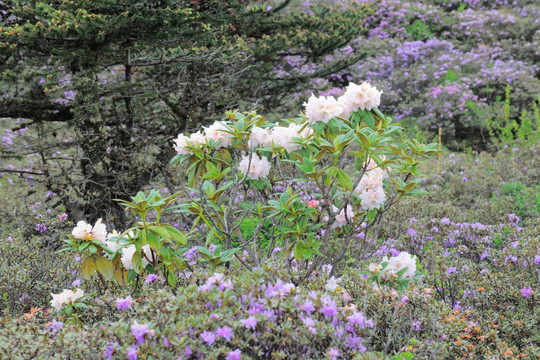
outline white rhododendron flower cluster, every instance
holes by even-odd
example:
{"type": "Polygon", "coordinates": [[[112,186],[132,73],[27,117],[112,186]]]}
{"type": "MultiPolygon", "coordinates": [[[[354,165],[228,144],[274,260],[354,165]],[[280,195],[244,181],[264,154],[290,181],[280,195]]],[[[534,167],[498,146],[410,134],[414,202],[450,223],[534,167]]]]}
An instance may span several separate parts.
{"type": "Polygon", "coordinates": [[[268,146],[268,147],[272,146],[272,133],[271,129],[258,127],[259,126],[253,126],[249,139],[250,147],[255,147],[262,146],[260,147],[268,146]]]}
{"type": "Polygon", "coordinates": [[[60,310],[64,305],[73,303],[84,296],[84,291],[81,289],[76,289],[76,291],[68,290],[64,289],[62,293],[58,294],[52,294],[52,299],[50,302],[52,307],[58,310],[60,310]]]}
{"type": "MultiPolygon", "coordinates": [[[[394,256],[389,259],[385,256],[382,260],[382,262],[388,262],[388,266],[383,270],[393,274],[394,274],[405,268],[407,270],[403,273],[402,278],[413,278],[416,272],[417,268],[416,261],[416,257],[404,251],[401,251],[398,256],[394,256]]],[[[382,268],[382,265],[377,263],[370,264],[369,269],[372,272],[380,272],[382,268]]]]}
{"type": "MultiPolygon", "coordinates": [[[[99,219],[93,227],[83,221],[79,221],[72,232],[73,236],[77,239],[83,239],[88,241],[96,239],[100,241],[109,248],[112,252],[116,252],[121,244],[118,239],[111,239],[114,237],[118,237],[120,234],[115,230],[107,234],[106,225],[101,222],[103,220],[99,219]]],[[[121,249],[121,261],[125,269],[128,270],[133,269],[132,257],[136,251],[135,245],[131,244],[121,249]]],[[[142,248],[143,255],[142,262],[144,268],[150,262],[146,259],[152,259],[153,253],[149,245],[144,245],[142,248]]],[[[134,234],[131,230],[128,235],[129,238],[133,238],[134,234]]]]}
{"type": "Polygon", "coordinates": [[[175,150],[176,150],[178,154],[185,155],[190,154],[190,151],[185,148],[191,143],[190,138],[182,134],[179,134],[177,138],[177,139],[174,140],[175,144],[175,150]]]}
{"type": "Polygon", "coordinates": [[[239,171],[247,175],[251,180],[257,180],[268,177],[271,166],[271,164],[265,156],[260,157],[255,153],[253,153],[251,159],[251,164],[249,156],[242,156],[242,159],[239,164],[239,171]]]}
{"type": "Polygon", "coordinates": [[[315,123],[319,121],[326,123],[331,119],[338,116],[348,119],[352,112],[359,110],[370,110],[379,106],[382,92],[368,83],[365,82],[359,85],[354,83],[350,83],[345,92],[340,98],[336,99],[331,96],[326,97],[322,96],[317,98],[312,94],[307,103],[304,103],[306,115],[310,123],[315,123]]]}
{"type": "Polygon", "coordinates": [[[293,142],[293,138],[297,137],[300,138],[306,138],[310,136],[313,129],[306,127],[302,131],[302,125],[292,123],[287,127],[276,127],[272,129],[271,138],[273,145],[278,147],[281,146],[290,152],[300,149],[301,145],[293,142]]]}
{"type": "Polygon", "coordinates": [[[382,169],[372,160],[368,164],[365,172],[355,190],[355,191],[361,200],[361,206],[363,210],[370,210],[378,208],[383,204],[386,199],[386,194],[383,188],[383,179],[388,178],[388,172],[382,169]]]}
{"type": "Polygon", "coordinates": [[[344,110],[342,105],[332,96],[325,97],[323,96],[317,98],[312,94],[307,103],[304,103],[306,115],[312,124],[313,123],[320,121],[327,124],[329,120],[335,117],[340,115],[344,110]]]}
{"type": "MultiPolygon", "coordinates": [[[[289,151],[295,151],[302,146],[293,142],[293,138],[307,138],[312,134],[313,130],[306,126],[292,123],[285,127],[279,126],[271,128],[262,128],[255,125],[252,129],[249,138],[250,147],[282,147],[289,151]]],[[[201,145],[205,144],[209,139],[220,143],[216,147],[216,149],[231,147],[232,141],[232,135],[227,132],[227,126],[221,122],[216,122],[212,125],[204,128],[204,135],[199,131],[188,136],[181,134],[174,140],[177,153],[183,155],[191,154],[191,151],[186,147],[201,145]]]]}
{"type": "Polygon", "coordinates": [[[379,208],[383,204],[386,199],[386,194],[382,186],[375,189],[368,189],[364,190],[358,195],[361,200],[361,205],[362,209],[367,211],[379,208]]]}
{"type": "Polygon", "coordinates": [[[192,153],[186,148],[188,145],[197,146],[205,144],[208,140],[212,140],[216,142],[220,142],[221,143],[215,147],[217,149],[231,146],[232,140],[232,135],[228,133],[228,129],[224,123],[218,121],[208,127],[204,127],[204,134],[200,131],[195,132],[188,137],[183,134],[179,134],[176,140],[174,140],[177,153],[183,155],[192,153]]]}
{"type": "MultiPolygon", "coordinates": [[[[121,261],[123,265],[126,270],[130,270],[134,269],[132,258],[136,251],[136,247],[132,244],[122,248],[122,252],[121,261]]],[[[149,263],[147,259],[152,259],[152,250],[149,245],[145,245],[141,247],[142,253],[142,265],[144,269],[149,263]]]]}
{"type": "Polygon", "coordinates": [[[204,128],[206,138],[221,143],[215,148],[217,149],[222,148],[226,148],[230,146],[232,142],[231,134],[227,132],[228,128],[221,122],[216,122],[208,127],[204,128]]]}
{"type": "Polygon", "coordinates": [[[107,238],[107,234],[106,225],[102,223],[102,219],[100,218],[93,227],[89,224],[83,221],[79,221],[74,229],[73,228],[72,234],[75,239],[80,239],[88,241],[93,240],[97,240],[105,243],[107,238]]]}
{"type": "Polygon", "coordinates": [[[344,109],[344,114],[348,116],[353,112],[359,109],[362,110],[370,110],[380,105],[380,102],[382,91],[378,91],[376,87],[370,85],[369,83],[364,82],[360,85],[350,83],[345,92],[340,99],[340,102],[344,109]]]}

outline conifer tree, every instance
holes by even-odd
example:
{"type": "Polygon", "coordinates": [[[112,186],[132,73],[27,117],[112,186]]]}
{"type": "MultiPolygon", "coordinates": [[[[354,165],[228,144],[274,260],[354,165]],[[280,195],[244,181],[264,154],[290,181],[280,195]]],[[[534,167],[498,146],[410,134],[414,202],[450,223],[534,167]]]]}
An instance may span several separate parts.
{"type": "Polygon", "coordinates": [[[40,156],[39,168],[45,185],[60,197],[60,202],[72,213],[83,214],[89,220],[109,215],[118,226],[126,221],[120,207],[114,202],[115,198],[127,199],[157,177],[167,175],[167,164],[173,155],[172,140],[177,134],[220,118],[226,109],[276,108],[290,94],[300,89],[311,78],[329,76],[355,63],[363,56],[359,54],[329,62],[327,56],[362,34],[365,18],[370,10],[368,5],[353,4],[346,8],[326,5],[313,7],[308,11],[290,10],[290,1],[274,2],[242,0],[127,0],[29,1],[12,0],[3,3],[0,26],[0,70],[2,74],[0,89],[5,95],[0,101],[0,118],[27,119],[26,124],[38,133],[33,147],[40,156]],[[308,73],[302,71],[306,66],[316,70],[308,73]],[[58,156],[58,150],[66,156],[58,156]]]}

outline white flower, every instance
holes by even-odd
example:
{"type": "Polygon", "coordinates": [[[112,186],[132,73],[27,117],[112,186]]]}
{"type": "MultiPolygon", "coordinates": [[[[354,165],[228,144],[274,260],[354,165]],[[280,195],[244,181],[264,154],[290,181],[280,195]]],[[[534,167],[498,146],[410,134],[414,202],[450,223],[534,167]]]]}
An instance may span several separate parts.
{"type": "Polygon", "coordinates": [[[272,142],[275,147],[283,147],[287,150],[296,148],[298,145],[292,143],[292,138],[298,136],[297,132],[292,130],[288,127],[283,127],[279,126],[274,128],[271,134],[271,138],[272,142]]]}
{"type": "Polygon", "coordinates": [[[207,139],[206,139],[205,135],[198,131],[198,132],[191,134],[190,139],[189,137],[189,142],[194,146],[200,145],[204,145],[205,144],[207,139]]]}
{"type": "Polygon", "coordinates": [[[116,237],[120,235],[119,234],[116,230],[113,230],[112,232],[108,234],[106,244],[109,249],[114,252],[116,252],[117,251],[120,244],[119,243],[119,239],[114,240],[111,240],[112,237],[116,237]]]}
{"type": "Polygon", "coordinates": [[[76,289],[75,293],[71,290],[68,290],[64,289],[62,293],[58,294],[52,294],[51,306],[58,310],[60,310],[62,307],[64,305],[73,303],[84,296],[84,291],[81,289],[76,289]]]}
{"type": "Polygon", "coordinates": [[[92,226],[83,221],[79,221],[74,229],[73,228],[72,235],[77,239],[91,239],[92,226]]]}
{"type": "Polygon", "coordinates": [[[90,240],[98,240],[105,244],[107,234],[106,225],[102,223],[102,219],[100,218],[93,227],[89,224],[88,224],[83,221],[79,221],[74,229],[73,228],[72,235],[77,239],[81,239],[89,241],[90,240]]]}
{"type": "MultiPolygon", "coordinates": [[[[354,213],[352,208],[350,204],[347,207],[346,216],[345,213],[345,209],[342,209],[336,217],[335,220],[334,227],[341,227],[347,224],[347,219],[349,223],[350,222],[351,222],[354,216],[354,213]]],[[[334,213],[335,213],[339,210],[334,206],[332,206],[333,208],[334,213]]]]}
{"type": "Polygon", "coordinates": [[[375,172],[366,172],[362,177],[355,190],[355,191],[359,196],[364,190],[368,189],[375,190],[383,186],[382,180],[383,180],[379,173],[375,172]]]}
{"type": "Polygon", "coordinates": [[[359,195],[367,189],[372,189],[370,190],[376,191],[383,186],[382,180],[388,177],[388,172],[379,167],[372,159],[366,166],[366,170],[356,188],[355,192],[359,195]]]}
{"type": "Polygon", "coordinates": [[[294,142],[292,138],[306,138],[310,136],[313,130],[307,126],[302,130],[303,125],[292,123],[287,127],[280,127],[280,126],[273,128],[271,135],[271,140],[274,146],[279,147],[283,147],[289,152],[297,150],[302,146],[294,142]]]}
{"type": "Polygon", "coordinates": [[[81,289],[77,288],[75,292],[72,295],[70,300],[72,301],[70,302],[76,302],[76,301],[84,296],[84,291],[81,289]]]}
{"type": "Polygon", "coordinates": [[[215,148],[217,149],[222,148],[226,148],[230,146],[232,141],[232,135],[225,131],[229,131],[226,125],[221,122],[216,121],[215,123],[208,127],[203,128],[205,129],[206,138],[211,139],[217,142],[219,141],[221,143],[215,148]]]}
{"type": "Polygon", "coordinates": [[[369,266],[369,271],[371,272],[375,272],[377,273],[381,271],[382,265],[378,263],[371,263],[369,266]]]}
{"type": "Polygon", "coordinates": [[[262,178],[266,178],[269,174],[270,169],[271,165],[267,158],[263,156],[259,157],[256,153],[252,153],[251,164],[248,156],[243,156],[238,168],[243,174],[247,174],[248,177],[253,180],[258,180],[262,178]]]}
{"type": "Polygon", "coordinates": [[[396,273],[405,268],[408,269],[403,273],[402,278],[410,278],[414,277],[417,269],[416,262],[416,257],[408,253],[403,251],[397,256],[392,257],[388,260],[383,259],[383,261],[387,261],[389,266],[385,269],[391,272],[396,273]]]}
{"type": "Polygon", "coordinates": [[[308,119],[310,123],[314,123],[318,121],[321,121],[328,124],[328,121],[336,116],[340,115],[343,111],[342,105],[332,96],[324,97],[324,96],[316,98],[313,94],[308,100],[308,102],[303,104],[306,108],[305,112],[308,119]]]}
{"type": "Polygon", "coordinates": [[[269,129],[257,127],[258,126],[254,126],[252,129],[249,140],[250,144],[250,146],[271,146],[272,144],[272,138],[271,133],[269,129]]]}
{"type": "Polygon", "coordinates": [[[341,280],[341,278],[336,279],[333,275],[328,281],[329,282],[325,285],[325,289],[328,291],[332,292],[337,291],[335,290],[339,288],[339,283],[341,280]]]}
{"type": "MultiPolygon", "coordinates": [[[[128,270],[134,269],[132,260],[134,255],[136,251],[136,247],[132,244],[122,248],[122,252],[121,261],[125,269],[128,270]]],[[[142,265],[144,269],[150,262],[145,258],[152,259],[152,251],[149,245],[144,245],[141,249],[146,256],[143,255],[142,260],[142,265]]]]}
{"type": "Polygon", "coordinates": [[[380,100],[382,91],[378,91],[376,87],[372,86],[368,83],[365,82],[360,85],[350,83],[342,97],[338,102],[340,103],[343,110],[342,115],[350,114],[350,113],[359,109],[362,110],[369,110],[380,105],[380,100]]]}
{"type": "Polygon", "coordinates": [[[345,96],[342,96],[337,99],[339,105],[340,105],[342,110],[340,114],[337,115],[343,118],[348,119],[353,111],[357,110],[352,108],[354,107],[353,106],[349,100],[349,98],[345,96]]]}
{"type": "Polygon", "coordinates": [[[386,199],[386,194],[382,186],[373,189],[372,188],[368,188],[362,191],[359,195],[361,202],[361,206],[363,210],[370,210],[379,208],[383,204],[386,199]]]}
{"type": "Polygon", "coordinates": [[[190,151],[186,149],[186,146],[188,146],[189,138],[182,134],[179,134],[177,139],[174,140],[175,144],[175,149],[177,153],[182,155],[186,155],[191,153],[190,151]]]}

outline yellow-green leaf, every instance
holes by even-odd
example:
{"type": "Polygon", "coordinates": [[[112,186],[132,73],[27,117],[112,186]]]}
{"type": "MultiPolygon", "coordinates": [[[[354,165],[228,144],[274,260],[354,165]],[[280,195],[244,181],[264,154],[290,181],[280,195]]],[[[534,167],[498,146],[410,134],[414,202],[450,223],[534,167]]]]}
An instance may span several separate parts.
{"type": "Polygon", "coordinates": [[[83,260],[82,265],[82,275],[84,279],[89,279],[93,274],[95,270],[95,262],[93,258],[92,257],[88,257],[83,260]]]}
{"type": "Polygon", "coordinates": [[[95,261],[96,266],[96,270],[103,275],[103,276],[106,280],[110,280],[113,278],[114,274],[112,265],[110,261],[104,257],[102,256],[98,256],[95,261]]]}

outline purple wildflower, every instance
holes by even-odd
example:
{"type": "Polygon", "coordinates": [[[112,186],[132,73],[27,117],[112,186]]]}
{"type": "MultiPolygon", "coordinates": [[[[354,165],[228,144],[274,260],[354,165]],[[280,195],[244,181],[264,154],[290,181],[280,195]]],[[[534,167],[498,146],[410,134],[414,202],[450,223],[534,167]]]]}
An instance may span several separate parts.
{"type": "Polygon", "coordinates": [[[157,279],[159,277],[155,274],[148,274],[146,278],[145,279],[145,283],[151,283],[157,279]]]}
{"type": "Polygon", "coordinates": [[[216,335],[225,339],[228,341],[230,341],[234,336],[233,332],[231,328],[227,326],[223,326],[223,327],[217,329],[215,333],[216,335]]]}
{"type": "Polygon", "coordinates": [[[451,267],[449,268],[448,268],[446,272],[447,274],[448,275],[453,274],[457,272],[457,268],[455,267],[451,267]]]}
{"type": "Polygon", "coordinates": [[[337,313],[337,308],[336,304],[330,297],[326,296],[327,297],[322,298],[323,305],[320,309],[319,312],[321,312],[326,317],[335,316],[337,313]]]}
{"type": "Polygon", "coordinates": [[[300,305],[300,310],[310,313],[314,311],[315,311],[315,309],[314,305],[312,301],[308,299],[308,300],[305,301],[304,304],[300,305]]]}
{"type": "Polygon", "coordinates": [[[137,347],[135,346],[131,346],[127,351],[127,356],[128,360],[137,360],[138,353],[137,351],[137,347]]]}
{"type": "Polygon", "coordinates": [[[53,336],[57,334],[56,333],[62,329],[63,325],[63,323],[62,322],[58,322],[55,320],[54,320],[46,325],[46,329],[50,330],[53,336]]]}
{"type": "Polygon", "coordinates": [[[529,298],[533,294],[532,290],[530,286],[526,287],[524,287],[521,291],[521,295],[524,297],[529,298]]]}
{"type": "Polygon", "coordinates": [[[122,299],[120,298],[115,300],[116,304],[118,310],[124,311],[128,309],[131,309],[132,305],[135,303],[131,297],[132,296],[127,296],[126,298],[122,299]]]}
{"type": "Polygon", "coordinates": [[[47,226],[43,223],[38,223],[35,228],[38,232],[42,233],[46,232],[47,228],[47,226]]]}
{"type": "Polygon", "coordinates": [[[353,325],[357,323],[359,327],[363,329],[366,325],[365,321],[366,319],[364,315],[360,312],[355,311],[353,314],[347,317],[348,321],[353,325]]]}
{"type": "Polygon", "coordinates": [[[227,356],[226,360],[240,360],[241,358],[241,351],[242,350],[238,349],[237,350],[229,352],[227,356]]]}
{"type": "Polygon", "coordinates": [[[331,359],[335,359],[340,356],[340,353],[338,349],[334,348],[330,348],[328,354],[333,358],[331,359]]]}
{"type": "Polygon", "coordinates": [[[133,334],[139,345],[143,343],[144,343],[144,335],[148,335],[149,338],[154,335],[154,330],[149,329],[148,325],[146,324],[140,324],[135,320],[131,327],[132,334],[133,334]]]}
{"type": "Polygon", "coordinates": [[[410,299],[406,296],[404,296],[401,300],[401,301],[403,304],[407,304],[409,300],[410,299]]]}
{"type": "Polygon", "coordinates": [[[103,353],[103,357],[109,360],[111,359],[116,347],[120,344],[116,342],[108,342],[103,353]]]}
{"type": "Polygon", "coordinates": [[[211,345],[215,342],[215,334],[212,332],[209,331],[205,331],[200,335],[204,342],[206,342],[206,344],[210,346],[211,345]]]}
{"type": "Polygon", "coordinates": [[[282,248],[281,247],[277,247],[273,249],[272,254],[272,255],[274,254],[282,251],[282,248]]]}
{"type": "Polygon", "coordinates": [[[253,316],[251,316],[246,319],[240,320],[240,322],[247,328],[251,328],[253,331],[255,328],[257,323],[257,319],[253,316]]]}

